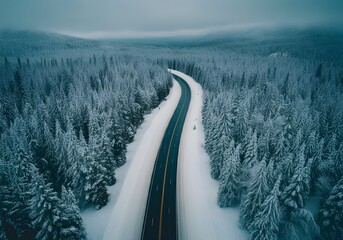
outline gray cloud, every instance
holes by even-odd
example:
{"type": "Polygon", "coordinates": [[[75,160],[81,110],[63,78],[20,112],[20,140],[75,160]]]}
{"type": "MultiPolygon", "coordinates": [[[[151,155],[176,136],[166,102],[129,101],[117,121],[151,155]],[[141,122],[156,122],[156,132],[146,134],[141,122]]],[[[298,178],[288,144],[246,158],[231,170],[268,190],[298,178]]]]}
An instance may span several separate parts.
{"type": "Polygon", "coordinates": [[[173,0],[71,0],[0,0],[0,28],[7,28],[45,30],[84,34],[85,36],[89,33],[124,33],[145,32],[149,33],[158,32],[182,32],[186,29],[209,29],[216,26],[229,26],[264,23],[271,24],[300,24],[304,25],[311,24],[343,24],[343,0],[337,0],[173,0]]]}

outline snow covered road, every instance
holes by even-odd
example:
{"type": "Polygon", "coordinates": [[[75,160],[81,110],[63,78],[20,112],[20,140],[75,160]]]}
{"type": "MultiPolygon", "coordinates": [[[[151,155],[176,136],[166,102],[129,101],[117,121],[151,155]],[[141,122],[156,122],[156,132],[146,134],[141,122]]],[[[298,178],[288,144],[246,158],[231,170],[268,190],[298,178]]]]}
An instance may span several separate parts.
{"type": "Polygon", "coordinates": [[[82,212],[82,216],[86,230],[88,239],[93,240],[109,239],[114,240],[129,239],[140,239],[141,232],[150,182],[155,159],[165,130],[181,96],[181,88],[177,82],[173,80],[173,86],[169,95],[165,101],[151,113],[145,116],[145,120],[136,133],[134,141],[128,145],[127,160],[126,164],[116,170],[117,183],[113,186],[109,187],[110,197],[110,202],[100,210],[88,209],[82,212]]]}
{"type": "Polygon", "coordinates": [[[166,102],[161,106],[159,111],[151,120],[148,126],[142,126],[146,127],[142,137],[139,140],[135,154],[129,161],[131,162],[127,173],[118,199],[112,211],[112,214],[107,224],[103,239],[106,240],[114,240],[118,239],[133,240],[140,239],[150,183],[155,160],[165,131],[172,115],[176,107],[181,95],[181,89],[179,85],[176,81],[173,81],[173,88],[166,102]]]}
{"type": "Polygon", "coordinates": [[[165,240],[173,240],[177,239],[177,212],[176,205],[177,167],[180,142],[184,124],[188,111],[191,96],[191,92],[189,86],[183,79],[173,75],[173,77],[180,84],[182,91],[181,97],[165,132],[159,150],[158,155],[155,161],[155,164],[150,185],[149,194],[142,232],[142,240],[150,240],[154,239],[165,240]]]}
{"type": "MultiPolygon", "coordinates": [[[[204,133],[201,118],[203,96],[202,87],[190,77],[178,71],[169,70],[174,74],[185,80],[190,87],[192,96],[188,112],[182,132],[179,153],[177,173],[177,203],[178,235],[181,240],[210,240],[228,239],[241,240],[248,239],[248,235],[238,226],[239,212],[238,208],[219,208],[216,201],[219,183],[211,178],[210,173],[209,158],[204,149],[204,133]]],[[[111,195],[110,203],[98,211],[90,209],[83,212],[82,214],[89,240],[136,240],[140,239],[151,178],[158,150],[162,140],[164,133],[181,96],[181,86],[174,80],[170,95],[159,107],[145,117],[143,124],[138,130],[133,143],[128,145],[127,164],[116,170],[117,182],[114,186],[109,188],[111,195]]]]}

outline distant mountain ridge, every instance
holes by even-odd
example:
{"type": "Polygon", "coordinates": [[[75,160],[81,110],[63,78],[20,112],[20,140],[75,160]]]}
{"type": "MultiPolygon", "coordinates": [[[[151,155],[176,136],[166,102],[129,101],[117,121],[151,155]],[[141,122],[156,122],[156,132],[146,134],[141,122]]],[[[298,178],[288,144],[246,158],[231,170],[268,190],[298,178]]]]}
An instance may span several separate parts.
{"type": "Polygon", "coordinates": [[[99,42],[95,40],[82,39],[74,37],[53,33],[46,32],[26,31],[19,31],[5,30],[0,32],[0,56],[15,57],[20,56],[32,53],[38,50],[53,51],[61,50],[66,49],[85,49],[94,48],[100,46],[99,42]]]}
{"type": "Polygon", "coordinates": [[[184,49],[191,48],[213,47],[218,50],[231,49],[253,54],[256,46],[264,46],[266,50],[265,54],[269,55],[275,52],[286,51],[290,51],[295,48],[302,48],[306,51],[310,52],[314,49],[323,52],[332,52],[335,54],[343,54],[343,29],[337,28],[281,28],[267,29],[258,28],[250,29],[229,31],[213,32],[203,36],[189,37],[155,38],[138,38],[95,40],[79,38],[55,33],[31,31],[11,31],[13,30],[0,31],[0,56],[14,57],[29,56],[35,56],[37,51],[44,52],[48,55],[57,51],[64,50],[71,50],[75,53],[87,50],[91,50],[91,52],[106,51],[115,47],[127,47],[134,48],[143,46],[157,48],[163,47],[184,49]]]}

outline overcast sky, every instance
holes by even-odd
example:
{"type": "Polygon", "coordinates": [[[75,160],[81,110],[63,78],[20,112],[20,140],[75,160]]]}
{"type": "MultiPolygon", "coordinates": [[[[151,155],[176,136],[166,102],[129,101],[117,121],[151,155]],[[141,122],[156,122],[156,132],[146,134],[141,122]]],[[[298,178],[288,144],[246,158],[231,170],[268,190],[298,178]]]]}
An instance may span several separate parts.
{"type": "Polygon", "coordinates": [[[99,37],[109,35],[118,36],[133,35],[159,35],[197,33],[221,28],[264,24],[271,25],[283,25],[342,24],[343,20],[343,0],[172,0],[62,0],[0,0],[0,29],[27,29],[62,32],[77,35],[99,37]]]}

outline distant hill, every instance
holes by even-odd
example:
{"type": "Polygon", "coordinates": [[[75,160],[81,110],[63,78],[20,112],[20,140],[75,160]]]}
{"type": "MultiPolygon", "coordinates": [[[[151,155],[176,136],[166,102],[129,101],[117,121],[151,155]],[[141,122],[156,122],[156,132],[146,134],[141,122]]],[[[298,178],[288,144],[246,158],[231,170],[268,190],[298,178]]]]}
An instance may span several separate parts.
{"type": "Polygon", "coordinates": [[[11,58],[21,57],[64,56],[80,56],[85,53],[89,54],[98,53],[102,54],[111,51],[120,52],[127,52],[136,48],[155,50],[160,53],[162,48],[177,49],[181,51],[194,48],[209,48],[220,51],[226,51],[226,50],[255,55],[266,55],[304,57],[316,55],[316,57],[329,57],[336,59],[343,55],[343,29],[335,28],[331,29],[323,28],[277,28],[271,29],[255,28],[251,29],[216,32],[211,33],[204,36],[190,37],[186,37],[130,39],[117,39],[95,40],[84,39],[53,33],[25,31],[0,31],[0,56],[5,56],[11,58]]]}
{"type": "Polygon", "coordinates": [[[31,55],[38,51],[43,51],[49,53],[62,50],[79,49],[86,49],[99,47],[100,45],[99,41],[82,39],[59,34],[42,32],[24,31],[13,31],[7,30],[5,31],[0,31],[0,56],[15,57],[31,55]]]}
{"type": "MultiPolygon", "coordinates": [[[[256,28],[256,29],[219,32],[207,34],[206,36],[189,41],[187,45],[193,47],[210,47],[208,46],[216,47],[220,49],[239,49],[246,52],[252,52],[258,47],[264,47],[266,50],[266,54],[274,52],[282,49],[290,51],[295,48],[301,48],[305,51],[303,52],[316,50],[317,52],[324,51],[329,51],[338,54],[343,54],[343,29],[333,28],[335,29],[319,28],[304,28],[306,29],[296,28],[263,29],[256,28]]],[[[261,53],[261,48],[257,51],[261,53]]]]}
{"type": "Polygon", "coordinates": [[[214,50],[223,51],[227,50],[242,53],[264,55],[268,55],[276,53],[288,53],[283,55],[298,57],[308,57],[308,55],[320,57],[325,55],[326,59],[329,55],[334,59],[343,54],[343,29],[337,28],[303,28],[286,27],[282,28],[257,28],[232,30],[217,32],[213,32],[203,36],[187,37],[155,38],[134,39],[106,40],[113,45],[123,44],[132,47],[136,46],[165,47],[183,50],[195,48],[210,48],[214,50]]]}

